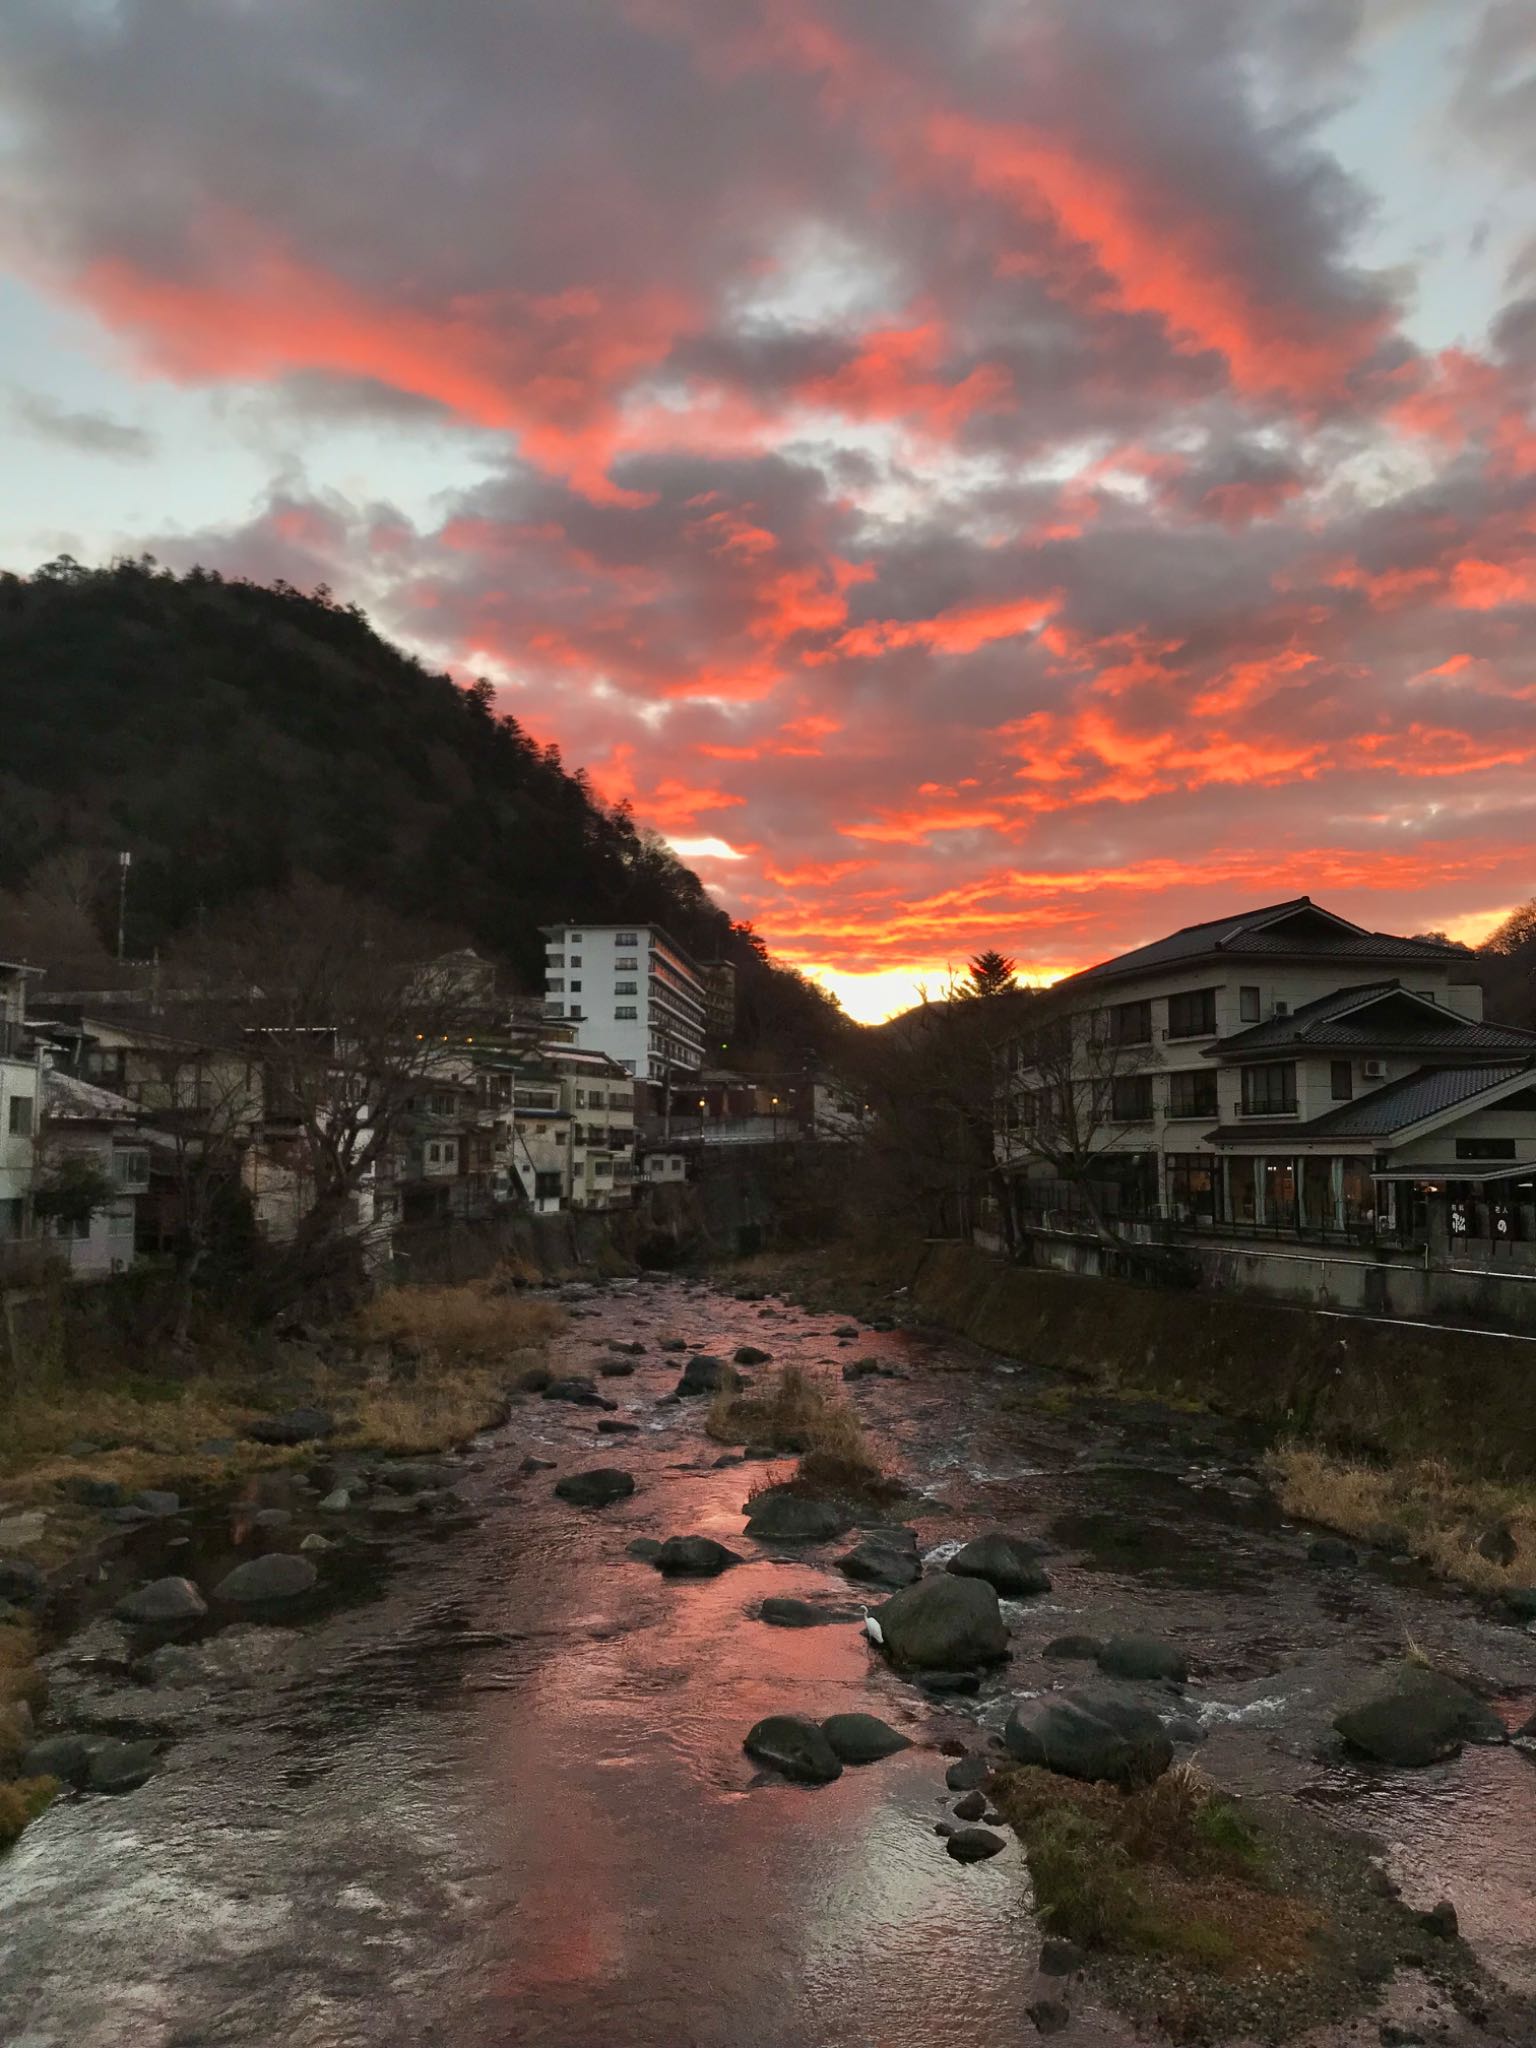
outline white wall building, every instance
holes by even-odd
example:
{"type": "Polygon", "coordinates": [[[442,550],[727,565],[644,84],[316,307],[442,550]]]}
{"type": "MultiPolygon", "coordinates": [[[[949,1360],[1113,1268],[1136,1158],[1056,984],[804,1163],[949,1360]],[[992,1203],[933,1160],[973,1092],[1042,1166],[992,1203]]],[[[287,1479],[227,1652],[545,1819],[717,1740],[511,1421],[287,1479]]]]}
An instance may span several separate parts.
{"type": "Polygon", "coordinates": [[[707,996],[701,973],[688,954],[658,926],[568,924],[545,927],[547,1014],[574,1025],[578,1047],[607,1055],[640,1081],[660,1084],[703,1068],[706,1037],[707,996]]]}
{"type": "Polygon", "coordinates": [[[26,984],[41,970],[17,964],[0,962],[0,1243],[27,1235],[30,1224],[30,1203],[35,1179],[37,1138],[41,1119],[41,1068],[37,1054],[23,1050],[26,984]]]}

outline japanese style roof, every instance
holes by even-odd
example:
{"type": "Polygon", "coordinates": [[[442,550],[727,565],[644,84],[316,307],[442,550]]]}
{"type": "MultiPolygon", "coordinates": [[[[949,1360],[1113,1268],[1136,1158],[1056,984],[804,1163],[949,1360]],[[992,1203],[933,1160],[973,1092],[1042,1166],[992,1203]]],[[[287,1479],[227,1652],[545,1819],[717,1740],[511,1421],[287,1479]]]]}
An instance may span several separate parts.
{"type": "Polygon", "coordinates": [[[1400,980],[1390,980],[1349,986],[1233,1035],[1208,1048],[1206,1057],[1235,1058],[1286,1050],[1435,1052],[1519,1055],[1536,1053],[1536,1032],[1467,1019],[1406,987],[1400,980]]]}
{"type": "Polygon", "coordinates": [[[1356,1139],[1385,1140],[1452,1109],[1467,1105],[1525,1075],[1536,1090],[1536,1058],[1512,1064],[1423,1069],[1304,1123],[1274,1119],[1250,1119],[1213,1129],[1208,1135],[1211,1143],[1222,1144],[1284,1140],[1293,1144],[1356,1139]]]}
{"type": "Polygon", "coordinates": [[[1065,989],[1092,980],[1113,979],[1221,956],[1317,957],[1389,962],[1446,964],[1469,959],[1468,950],[1449,941],[1413,938],[1370,932],[1302,897],[1194,925],[1092,967],[1058,985],[1065,989]]]}
{"type": "Polygon", "coordinates": [[[140,1114],[139,1107],[128,1098],[58,1070],[46,1068],[43,1081],[49,1118],[70,1121],[136,1121],[140,1114]]]}

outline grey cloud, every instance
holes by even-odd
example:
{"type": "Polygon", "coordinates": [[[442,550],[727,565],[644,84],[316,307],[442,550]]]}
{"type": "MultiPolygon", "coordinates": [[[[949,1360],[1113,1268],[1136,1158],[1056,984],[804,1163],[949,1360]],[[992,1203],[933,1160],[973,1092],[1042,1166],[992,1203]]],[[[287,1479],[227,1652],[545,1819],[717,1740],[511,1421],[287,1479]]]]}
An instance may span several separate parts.
{"type": "Polygon", "coordinates": [[[154,450],[154,439],[146,430],[98,411],[67,409],[41,392],[16,392],[12,398],[13,417],[23,429],[41,438],[87,453],[128,460],[146,459],[154,450]]]}

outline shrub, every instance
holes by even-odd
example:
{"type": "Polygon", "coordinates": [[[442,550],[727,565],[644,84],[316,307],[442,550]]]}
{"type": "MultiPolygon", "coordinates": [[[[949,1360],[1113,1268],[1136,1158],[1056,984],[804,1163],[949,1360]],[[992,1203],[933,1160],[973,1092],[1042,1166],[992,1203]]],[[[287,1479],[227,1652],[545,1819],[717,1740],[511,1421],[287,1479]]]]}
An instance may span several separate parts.
{"type": "Polygon", "coordinates": [[[806,1493],[838,1495],[881,1503],[900,1496],[904,1488],[882,1470],[865,1437],[857,1415],[848,1403],[830,1394],[799,1367],[784,1367],[762,1391],[717,1394],[711,1405],[705,1429],[722,1442],[745,1442],[800,1454],[794,1478],[786,1483],[806,1493]]]}
{"type": "Polygon", "coordinates": [[[403,1287],[386,1289],[363,1306],[355,1317],[356,1332],[367,1341],[389,1342],[438,1364],[502,1362],[512,1350],[544,1342],[564,1326],[564,1315],[553,1303],[521,1301],[509,1293],[496,1291],[493,1281],[455,1286],[403,1287]]]}
{"type": "Polygon", "coordinates": [[[44,1810],[61,1787],[52,1776],[0,1782],[0,1852],[10,1847],[28,1824],[44,1810]]]}

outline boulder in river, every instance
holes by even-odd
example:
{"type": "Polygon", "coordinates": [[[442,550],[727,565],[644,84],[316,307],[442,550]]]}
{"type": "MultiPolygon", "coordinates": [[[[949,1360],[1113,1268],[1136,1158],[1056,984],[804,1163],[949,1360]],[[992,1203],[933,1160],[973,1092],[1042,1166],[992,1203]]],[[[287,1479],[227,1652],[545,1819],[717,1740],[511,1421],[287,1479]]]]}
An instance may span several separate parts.
{"type": "Polygon", "coordinates": [[[988,1810],[987,1799],[981,1789],[974,1789],[963,1794],[955,1803],[953,1810],[956,1820],[965,1823],[980,1822],[988,1810]]]}
{"type": "Polygon", "coordinates": [[[921,1564],[913,1551],[873,1538],[867,1538],[837,1560],[838,1568],[848,1577],[858,1582],[891,1589],[899,1589],[915,1583],[921,1577],[921,1564]]]}
{"type": "Polygon", "coordinates": [[[733,1391],[739,1386],[739,1376],[725,1360],[713,1354],[699,1353],[689,1359],[673,1392],[681,1398],[690,1398],[723,1391],[733,1391]]]}
{"type": "Polygon", "coordinates": [[[1091,1635],[1070,1633],[1053,1639],[1044,1646],[1042,1655],[1049,1659],[1096,1661],[1103,1646],[1102,1640],[1091,1635]]]}
{"type": "Polygon", "coordinates": [[[135,1624],[153,1626],[197,1621],[208,1613],[207,1605],[196,1586],[184,1577],[166,1576],[148,1583],[123,1596],[117,1603],[115,1611],[119,1618],[135,1624]]]}
{"type": "Polygon", "coordinates": [[[161,1489],[144,1489],[133,1495],[129,1504],[151,1519],[170,1519],[181,1513],[181,1503],[178,1495],[172,1491],[161,1489]]]}
{"type": "Polygon", "coordinates": [[[121,1794],[135,1789],[145,1783],[154,1772],[158,1761],[158,1745],[152,1740],[121,1741],[109,1740],[93,1748],[85,1779],[86,1789],[107,1794],[121,1794]]]}
{"type": "Polygon", "coordinates": [[[635,1493],[634,1474],[622,1468],[598,1467],[566,1475],[556,1482],[554,1490],[557,1497],[576,1505],[599,1508],[608,1506],[635,1493]]]}
{"type": "Polygon", "coordinates": [[[626,1554],[641,1561],[653,1563],[660,1553],[663,1544],[656,1538],[641,1537],[632,1540],[626,1547],[626,1554]]]}
{"type": "Polygon", "coordinates": [[[669,1576],[713,1576],[743,1560],[739,1555],[713,1539],[701,1535],[666,1538],[651,1561],[656,1569],[669,1576]]]}
{"type": "Polygon", "coordinates": [[[238,1565],[220,1581],[214,1590],[214,1597],[220,1601],[241,1605],[258,1605],[300,1598],[313,1590],[319,1580],[316,1568],[308,1559],[293,1553],[274,1552],[238,1565]]]}
{"type": "Polygon", "coordinates": [[[748,1344],[743,1344],[737,1348],[734,1354],[734,1361],[737,1365],[750,1367],[770,1362],[772,1354],[758,1347],[748,1344]]]}
{"type": "Polygon", "coordinates": [[[51,1777],[71,1786],[82,1786],[88,1774],[91,1757],[100,1740],[77,1734],[63,1733],[42,1738],[23,1751],[19,1767],[20,1775],[26,1778],[51,1777]]]}
{"type": "Polygon", "coordinates": [[[595,1381],[588,1375],[568,1375],[553,1380],[544,1388],[542,1399],[571,1405],[601,1407],[616,1407],[618,1403],[611,1403],[597,1391],[595,1381]]]}
{"type": "Polygon", "coordinates": [[[991,1830],[977,1826],[962,1826],[948,1837],[946,1843],[947,1853],[955,1860],[964,1863],[972,1863],[985,1860],[1001,1852],[1006,1846],[1005,1839],[991,1830]]]}
{"type": "Polygon", "coordinates": [[[1007,1654],[1008,1635],[993,1587],[984,1580],[936,1573],[896,1593],[877,1611],[885,1647],[894,1663],[919,1669],[958,1670],[1000,1660],[1007,1654]]]}
{"type": "Polygon", "coordinates": [[[605,1358],[599,1366],[599,1376],[606,1378],[619,1378],[632,1376],[636,1369],[633,1361],[628,1358],[605,1358]]]}
{"type": "Polygon", "coordinates": [[[795,1715],[771,1715],[756,1723],[745,1738],[744,1749],[755,1761],[768,1765],[797,1782],[817,1784],[830,1782],[841,1776],[843,1766],[826,1735],[815,1722],[795,1715]]]}
{"type": "Polygon", "coordinates": [[[810,1602],[790,1596],[767,1596],[757,1609],[759,1619],[770,1625],[797,1628],[821,1625],[831,1618],[827,1612],[810,1602]]]}
{"type": "Polygon", "coordinates": [[[658,1349],[661,1353],[672,1354],[681,1354],[687,1352],[688,1346],[686,1339],[678,1337],[666,1337],[659,1340],[658,1349]]]}
{"type": "Polygon", "coordinates": [[[248,1426],[246,1437],[263,1444],[285,1446],[322,1439],[333,1434],[336,1425],[331,1414],[319,1406],[301,1405],[280,1414],[260,1419],[248,1426]]]}
{"type": "Polygon", "coordinates": [[[774,1489],[747,1503],[746,1533],[757,1540],[781,1542],[817,1542],[831,1540],[846,1533],[850,1525],[849,1514],[835,1503],[774,1489]]]}
{"type": "Polygon", "coordinates": [[[1006,1748],[1018,1761],[1081,1780],[1105,1781],[1129,1790],[1152,1782],[1168,1769],[1173,1759],[1172,1745],[1159,1717],[1150,1709],[1094,1688],[1076,1692],[1048,1695],[1016,1705],[1003,1731],[1006,1748]]]}
{"type": "Polygon", "coordinates": [[[604,1435],[636,1435],[641,1433],[641,1425],[611,1416],[604,1416],[596,1423],[596,1433],[604,1435]]]}
{"type": "Polygon", "coordinates": [[[1115,1678],[1143,1682],[1165,1682],[1183,1686],[1188,1677],[1188,1662],[1186,1654],[1176,1646],[1157,1638],[1141,1634],[1111,1637],[1099,1651],[1096,1660],[1101,1671],[1115,1678]]]}
{"type": "Polygon", "coordinates": [[[830,1716],[821,1723],[822,1732],[838,1758],[845,1764],[865,1764],[880,1760],[912,1746],[911,1740],[878,1717],[863,1712],[847,1712],[830,1716]]]}
{"type": "Polygon", "coordinates": [[[947,1561],[946,1570],[955,1576],[979,1578],[990,1584],[1001,1597],[1018,1598],[1050,1591],[1051,1580],[1039,1562],[1040,1546],[1031,1539],[1001,1531],[990,1531],[969,1541],[947,1561]]]}
{"type": "Polygon", "coordinates": [[[1403,1767],[1423,1767],[1457,1754],[1464,1743],[1499,1744],[1508,1739],[1504,1725],[1488,1705],[1468,1689],[1440,1672],[1405,1662],[1380,1672],[1368,1691],[1339,1711],[1332,1724],[1350,1747],[1380,1762],[1403,1767]]]}
{"type": "Polygon", "coordinates": [[[985,1786],[992,1774],[992,1765],[985,1757],[973,1754],[962,1757],[947,1767],[945,1781],[947,1789],[954,1791],[968,1791],[985,1786]]]}

